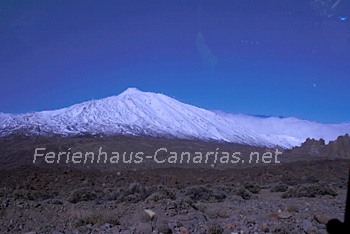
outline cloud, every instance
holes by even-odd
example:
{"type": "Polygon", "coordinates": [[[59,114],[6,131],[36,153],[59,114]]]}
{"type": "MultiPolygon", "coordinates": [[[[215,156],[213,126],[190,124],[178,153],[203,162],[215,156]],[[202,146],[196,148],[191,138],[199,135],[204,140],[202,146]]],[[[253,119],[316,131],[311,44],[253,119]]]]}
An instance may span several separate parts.
{"type": "Polygon", "coordinates": [[[217,110],[212,111],[222,117],[231,119],[242,126],[252,130],[257,133],[270,139],[279,140],[282,142],[286,142],[292,146],[299,146],[309,137],[317,140],[323,138],[327,144],[331,140],[336,140],[338,136],[350,133],[350,123],[330,124],[326,124],[303,120],[292,117],[284,118],[271,117],[267,118],[261,118],[249,115],[228,113],[217,110]]]}

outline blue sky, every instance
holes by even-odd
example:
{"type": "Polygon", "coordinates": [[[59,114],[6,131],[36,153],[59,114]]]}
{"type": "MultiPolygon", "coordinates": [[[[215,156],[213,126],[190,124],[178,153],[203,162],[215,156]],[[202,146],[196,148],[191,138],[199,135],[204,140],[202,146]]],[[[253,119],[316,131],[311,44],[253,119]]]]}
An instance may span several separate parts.
{"type": "Polygon", "coordinates": [[[136,87],[142,91],[161,92],[180,101],[207,109],[218,109],[228,112],[258,115],[294,117],[326,123],[350,122],[350,20],[341,21],[338,17],[349,17],[350,3],[343,1],[333,9],[331,0],[328,5],[318,5],[319,1],[307,0],[287,1],[282,0],[208,1],[201,0],[137,1],[130,0],[104,1],[0,1],[0,112],[19,113],[62,108],[83,101],[117,95],[129,87],[136,87]]]}

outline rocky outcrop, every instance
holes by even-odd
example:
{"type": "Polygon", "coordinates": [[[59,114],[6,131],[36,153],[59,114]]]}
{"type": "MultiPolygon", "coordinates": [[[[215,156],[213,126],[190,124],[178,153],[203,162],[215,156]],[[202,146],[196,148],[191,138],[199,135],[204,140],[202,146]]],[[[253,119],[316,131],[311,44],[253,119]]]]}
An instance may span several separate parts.
{"type": "Polygon", "coordinates": [[[292,149],[292,153],[295,154],[306,154],[315,156],[328,157],[337,157],[350,159],[350,137],[347,133],[343,136],[339,136],[336,140],[332,141],[330,141],[326,146],[325,142],[322,138],[318,140],[307,138],[305,142],[299,147],[293,147],[292,149]]]}
{"type": "Polygon", "coordinates": [[[345,136],[340,136],[334,141],[330,141],[328,145],[327,146],[327,150],[326,155],[330,157],[337,157],[346,158],[350,158],[350,137],[347,133],[345,136]]]}
{"type": "Polygon", "coordinates": [[[294,154],[308,154],[312,155],[319,156],[324,152],[325,145],[325,141],[322,138],[318,140],[307,138],[305,142],[300,145],[302,146],[298,147],[293,147],[292,152],[294,154]]]}

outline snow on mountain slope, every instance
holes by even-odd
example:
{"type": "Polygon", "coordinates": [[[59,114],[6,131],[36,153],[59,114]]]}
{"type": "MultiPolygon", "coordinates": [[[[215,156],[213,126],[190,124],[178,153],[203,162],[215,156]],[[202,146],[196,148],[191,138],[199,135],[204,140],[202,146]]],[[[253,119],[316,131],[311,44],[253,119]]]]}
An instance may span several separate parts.
{"type": "Polygon", "coordinates": [[[0,136],[16,133],[48,135],[55,135],[70,136],[88,133],[89,134],[115,135],[120,134],[143,135],[159,137],[167,137],[191,139],[215,140],[260,146],[273,147],[277,144],[286,148],[300,145],[308,137],[317,139],[322,138],[327,142],[347,133],[350,133],[350,123],[334,124],[324,124],[293,118],[280,119],[275,117],[263,118],[240,114],[232,114],[219,111],[210,111],[183,103],[162,94],[140,91],[135,88],[130,88],[119,95],[97,100],[92,100],[57,110],[28,113],[15,115],[11,114],[0,113],[0,136]]]}
{"type": "Polygon", "coordinates": [[[221,117],[230,119],[234,121],[242,126],[252,130],[258,133],[275,141],[279,139],[285,139],[290,145],[295,146],[300,146],[308,137],[313,138],[317,140],[321,138],[324,139],[326,144],[332,140],[336,140],[339,135],[345,135],[346,133],[350,133],[350,123],[332,124],[324,124],[305,120],[301,120],[293,117],[285,118],[280,119],[276,117],[262,118],[248,115],[227,113],[222,111],[212,111],[215,113],[221,116],[221,117]]]}
{"type": "MultiPolygon", "coordinates": [[[[4,136],[12,133],[17,133],[51,135],[57,134],[67,136],[82,134],[86,133],[107,135],[124,134],[158,136],[181,138],[195,138],[207,140],[217,140],[251,145],[272,147],[276,145],[276,139],[271,140],[267,137],[242,126],[229,118],[224,118],[210,111],[186,104],[180,102],[162,94],[158,94],[149,92],[142,92],[135,88],[129,88],[118,96],[114,96],[98,100],[94,100],[81,103],[65,108],[57,110],[36,112],[16,115],[8,114],[0,114],[0,136],[4,136]]],[[[290,147],[287,141],[283,139],[277,139],[277,141],[281,146],[290,147]]]]}

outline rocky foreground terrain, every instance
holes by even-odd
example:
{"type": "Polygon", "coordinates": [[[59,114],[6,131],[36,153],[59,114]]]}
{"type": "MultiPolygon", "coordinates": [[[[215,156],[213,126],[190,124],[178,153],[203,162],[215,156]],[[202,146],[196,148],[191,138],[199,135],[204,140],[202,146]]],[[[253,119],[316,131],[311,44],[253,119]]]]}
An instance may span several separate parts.
{"type": "MultiPolygon", "coordinates": [[[[326,223],[332,218],[343,220],[344,215],[348,174],[350,161],[346,154],[348,136],[339,137],[337,141],[326,145],[321,144],[319,149],[315,148],[318,141],[307,142],[301,147],[290,150],[281,149],[280,163],[241,163],[249,160],[248,152],[275,153],[277,149],[264,149],[240,145],[184,140],[170,140],[151,138],[118,137],[106,138],[87,137],[70,139],[59,139],[40,137],[24,137],[12,136],[0,139],[0,154],[0,233],[184,233],[326,233],[326,223]],[[101,144],[108,152],[114,147],[122,151],[141,151],[151,154],[161,147],[166,147],[175,152],[194,151],[208,152],[213,151],[242,152],[240,163],[230,164],[216,162],[197,164],[193,163],[156,164],[150,160],[137,164],[87,164],[59,163],[47,164],[42,158],[38,164],[33,163],[34,147],[46,147],[55,152],[62,151],[70,146],[72,153],[81,150],[97,152],[101,144]],[[332,150],[325,150],[330,144],[332,150]]],[[[170,154],[164,153],[158,159],[167,159],[170,154]]]]}

